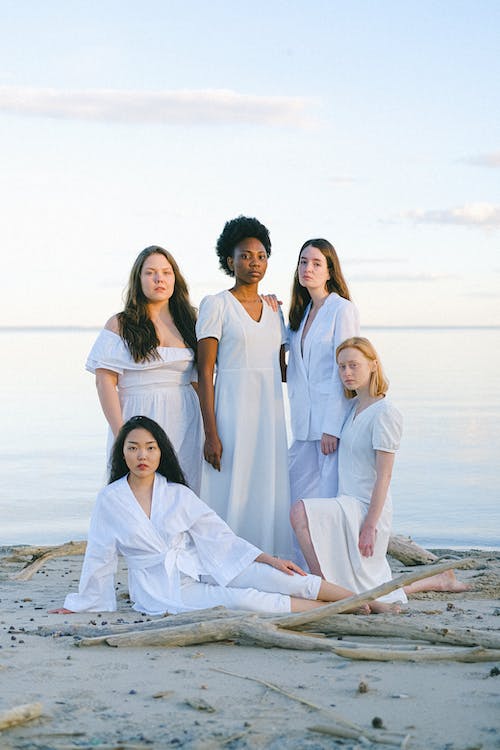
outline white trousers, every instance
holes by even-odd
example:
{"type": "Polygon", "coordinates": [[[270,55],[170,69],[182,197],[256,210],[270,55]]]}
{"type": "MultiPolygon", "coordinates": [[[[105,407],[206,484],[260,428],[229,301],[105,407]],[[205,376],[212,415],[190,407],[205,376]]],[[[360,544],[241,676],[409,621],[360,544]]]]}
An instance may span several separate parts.
{"type": "Polygon", "coordinates": [[[289,468],[292,504],[299,499],[312,497],[316,498],[336,496],[338,487],[338,450],[326,456],[321,452],[321,441],[301,441],[295,440],[289,450],[289,468]]]}
{"type": "Polygon", "coordinates": [[[198,609],[203,609],[222,605],[230,609],[238,609],[274,613],[291,612],[290,596],[313,600],[317,598],[322,579],[314,575],[302,576],[296,573],[289,575],[264,563],[254,562],[224,587],[219,585],[209,576],[202,576],[200,582],[186,576],[182,579],[181,596],[184,605],[198,609]]]}

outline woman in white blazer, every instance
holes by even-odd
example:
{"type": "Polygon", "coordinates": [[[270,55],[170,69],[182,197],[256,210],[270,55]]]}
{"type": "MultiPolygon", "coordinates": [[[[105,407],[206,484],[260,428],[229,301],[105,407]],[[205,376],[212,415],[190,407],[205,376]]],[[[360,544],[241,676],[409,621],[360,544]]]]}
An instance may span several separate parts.
{"type": "Polygon", "coordinates": [[[333,497],[337,491],[337,447],[342,426],[349,406],[338,373],[335,355],[337,346],[346,339],[359,334],[359,318],[357,309],[351,300],[335,248],[326,239],[313,239],[305,242],[301,249],[294,278],[289,316],[289,355],[287,371],[287,382],[290,405],[293,440],[289,453],[289,464],[292,502],[303,497],[333,497]]]}

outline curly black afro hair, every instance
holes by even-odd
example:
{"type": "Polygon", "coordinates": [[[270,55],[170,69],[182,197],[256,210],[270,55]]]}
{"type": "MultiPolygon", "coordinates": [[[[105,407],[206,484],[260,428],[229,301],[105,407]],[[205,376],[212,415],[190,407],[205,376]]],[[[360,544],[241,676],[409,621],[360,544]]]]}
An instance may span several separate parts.
{"type": "Polygon", "coordinates": [[[255,218],[246,217],[241,215],[240,216],[227,222],[226,223],[222,232],[217,241],[216,247],[216,251],[219,258],[219,264],[222,270],[230,276],[234,276],[234,272],[228,267],[227,258],[232,257],[236,246],[243,240],[250,238],[255,238],[261,242],[265,249],[268,257],[271,255],[271,242],[268,229],[260,222],[255,218]]]}

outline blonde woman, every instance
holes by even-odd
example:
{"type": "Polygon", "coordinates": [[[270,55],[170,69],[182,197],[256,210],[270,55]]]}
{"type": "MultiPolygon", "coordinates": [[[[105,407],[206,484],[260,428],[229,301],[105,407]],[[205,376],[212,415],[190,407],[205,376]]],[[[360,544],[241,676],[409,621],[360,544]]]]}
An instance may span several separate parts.
{"type": "MultiPolygon", "coordinates": [[[[365,337],[350,337],[337,347],[336,354],[338,369],[346,397],[351,400],[352,405],[343,427],[339,444],[339,486],[337,497],[300,499],[292,508],[291,521],[311,573],[333,580],[358,594],[391,579],[391,572],[386,556],[391,529],[392,511],[390,484],[395,455],[399,447],[402,430],[402,418],[400,413],[387,397],[388,383],[373,345],[365,337]]],[[[466,589],[451,573],[429,578],[381,598],[385,601],[406,601],[406,593],[432,589],[458,591],[466,589]]]]}

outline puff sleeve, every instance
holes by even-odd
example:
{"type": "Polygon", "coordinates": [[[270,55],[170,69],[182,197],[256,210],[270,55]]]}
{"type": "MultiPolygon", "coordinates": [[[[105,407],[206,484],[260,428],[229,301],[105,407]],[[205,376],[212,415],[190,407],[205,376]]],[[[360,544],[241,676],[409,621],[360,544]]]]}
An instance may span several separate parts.
{"type": "Polygon", "coordinates": [[[372,434],[372,445],[374,450],[379,450],[387,452],[394,453],[399,449],[402,433],[403,421],[401,413],[391,403],[386,403],[383,409],[380,410],[374,422],[372,434]]]}

